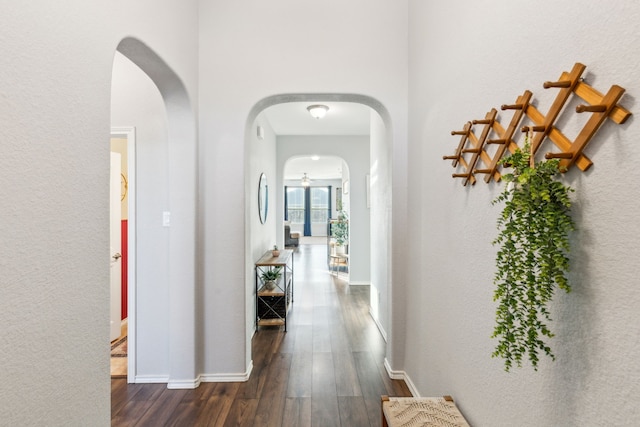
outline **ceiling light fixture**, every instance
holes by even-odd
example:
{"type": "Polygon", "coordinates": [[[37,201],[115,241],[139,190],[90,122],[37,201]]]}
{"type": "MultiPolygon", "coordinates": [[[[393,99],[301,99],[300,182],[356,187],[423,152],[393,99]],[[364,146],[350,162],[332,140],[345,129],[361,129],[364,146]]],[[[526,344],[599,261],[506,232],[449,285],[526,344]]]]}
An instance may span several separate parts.
{"type": "Polygon", "coordinates": [[[312,117],[316,118],[317,119],[323,118],[327,113],[329,109],[329,107],[325,105],[317,104],[313,105],[311,105],[307,107],[307,109],[312,117]]]}
{"type": "Polygon", "coordinates": [[[309,187],[310,185],[310,180],[306,173],[304,173],[304,174],[301,181],[301,185],[304,187],[309,187]]]}

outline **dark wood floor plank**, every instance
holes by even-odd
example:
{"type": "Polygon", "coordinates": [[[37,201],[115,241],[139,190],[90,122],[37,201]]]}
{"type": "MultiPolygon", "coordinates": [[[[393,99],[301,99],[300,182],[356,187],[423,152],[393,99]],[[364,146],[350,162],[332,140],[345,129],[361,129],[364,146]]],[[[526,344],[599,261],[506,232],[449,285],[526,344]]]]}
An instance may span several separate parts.
{"type": "Polygon", "coordinates": [[[257,427],[279,427],[282,423],[285,401],[284,395],[273,398],[268,398],[262,397],[259,401],[254,420],[252,426],[257,427]]]}
{"type": "Polygon", "coordinates": [[[282,427],[311,427],[311,397],[304,397],[302,398],[286,398],[285,401],[284,413],[282,427]]]}
{"type": "Polygon", "coordinates": [[[289,374],[289,378],[286,396],[289,397],[312,397],[312,382],[313,364],[312,366],[313,354],[310,352],[295,352],[293,356],[289,374]]]}
{"type": "Polygon", "coordinates": [[[363,397],[354,397],[351,396],[347,397],[341,397],[338,401],[341,425],[351,427],[369,427],[371,426],[367,408],[363,397]]]}
{"type": "Polygon", "coordinates": [[[338,398],[335,396],[322,396],[318,397],[314,396],[311,401],[312,427],[341,427],[338,403],[338,398]]]}
{"type": "Polygon", "coordinates": [[[197,426],[206,426],[207,423],[198,421],[202,413],[208,411],[208,401],[216,386],[216,383],[203,383],[197,388],[187,393],[177,407],[169,420],[167,420],[166,427],[197,426]]]}
{"type": "Polygon", "coordinates": [[[226,427],[253,427],[258,403],[258,399],[235,399],[227,416],[223,426],[226,427]]]}
{"type": "Polygon", "coordinates": [[[154,402],[150,401],[142,401],[130,400],[115,414],[112,413],[111,424],[114,427],[128,427],[135,426],[138,422],[150,408],[154,402]]]}
{"type": "Polygon", "coordinates": [[[295,339],[294,352],[306,352],[310,353],[313,352],[313,325],[296,325],[296,335],[295,339]]]}
{"type": "Polygon", "coordinates": [[[152,404],[142,417],[139,422],[135,424],[138,427],[154,427],[168,424],[170,425],[174,422],[172,417],[176,416],[176,409],[179,404],[187,393],[194,392],[191,390],[183,390],[165,389],[163,393],[152,404]]]}
{"type": "Polygon", "coordinates": [[[290,353],[277,353],[271,360],[266,377],[266,382],[260,397],[262,399],[269,399],[274,400],[278,398],[284,398],[287,391],[290,369],[293,355],[290,353]]]}
{"type": "Polygon", "coordinates": [[[335,371],[333,361],[332,353],[313,353],[312,370],[312,397],[321,396],[337,396],[336,389],[335,371]]]}
{"type": "Polygon", "coordinates": [[[135,385],[137,384],[128,385],[125,379],[113,379],[112,382],[111,407],[111,413],[115,415],[139,392],[143,389],[142,385],[135,385]]]}
{"type": "Polygon", "coordinates": [[[362,394],[353,356],[352,352],[333,352],[333,358],[336,383],[336,391],[338,396],[362,396],[362,394]]]}
{"type": "Polygon", "coordinates": [[[165,384],[127,384],[125,379],[112,379],[112,426],[186,426],[193,427],[258,426],[341,427],[378,426],[380,422],[380,395],[411,396],[404,381],[390,379],[384,367],[386,344],[369,313],[369,286],[349,286],[344,275],[335,278],[326,271],[326,246],[303,245],[296,252],[295,301],[288,320],[288,333],[277,327],[259,328],[252,340],[253,369],[248,381],[240,383],[205,383],[193,390],[168,390],[165,384]]]}
{"type": "Polygon", "coordinates": [[[312,347],[314,353],[323,352],[332,352],[331,339],[330,332],[328,324],[317,323],[315,321],[312,329],[313,341],[312,347]]]}
{"type": "Polygon", "coordinates": [[[387,393],[387,390],[383,382],[378,369],[371,354],[367,352],[353,352],[354,359],[359,381],[361,387],[362,395],[366,397],[379,397],[387,393]]]}
{"type": "Polygon", "coordinates": [[[217,383],[203,410],[199,415],[196,421],[196,426],[219,427],[223,427],[239,389],[240,383],[217,383]]]}

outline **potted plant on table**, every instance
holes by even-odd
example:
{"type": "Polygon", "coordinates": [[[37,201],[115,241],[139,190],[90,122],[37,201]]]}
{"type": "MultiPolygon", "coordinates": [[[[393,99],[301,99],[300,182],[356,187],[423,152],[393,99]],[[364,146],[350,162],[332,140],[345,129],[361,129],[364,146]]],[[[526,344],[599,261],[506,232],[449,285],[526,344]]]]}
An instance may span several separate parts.
{"type": "Polygon", "coordinates": [[[282,267],[278,266],[276,267],[270,267],[261,274],[261,278],[263,282],[266,289],[271,290],[275,289],[277,282],[281,276],[282,272],[281,273],[282,267]]]}
{"type": "Polygon", "coordinates": [[[280,251],[277,245],[274,245],[272,251],[272,256],[275,258],[280,256],[280,251]]]}
{"type": "Polygon", "coordinates": [[[337,220],[333,220],[331,226],[331,236],[335,239],[335,243],[336,253],[345,253],[345,247],[349,241],[349,222],[347,214],[345,211],[340,209],[338,212],[338,216],[337,220]]]}

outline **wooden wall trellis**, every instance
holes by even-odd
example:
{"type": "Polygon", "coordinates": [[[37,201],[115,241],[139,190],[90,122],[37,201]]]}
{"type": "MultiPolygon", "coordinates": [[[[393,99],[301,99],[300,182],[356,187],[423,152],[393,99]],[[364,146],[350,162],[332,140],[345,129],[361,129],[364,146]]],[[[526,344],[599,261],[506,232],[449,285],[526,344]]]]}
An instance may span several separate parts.
{"type": "Polygon", "coordinates": [[[476,184],[476,175],[484,173],[487,184],[492,180],[498,181],[502,178],[499,171],[500,161],[508,149],[512,154],[518,147],[513,136],[525,116],[531,124],[520,128],[522,132],[528,132],[531,137],[531,150],[535,155],[546,140],[551,141],[559,151],[547,151],[545,158],[561,158],[560,167],[565,171],[575,164],[583,172],[592,166],[593,162],[582,153],[585,148],[607,117],[618,124],[622,124],[631,116],[630,112],[617,104],[625,91],[621,86],[613,85],[604,95],[582,81],[581,76],[587,66],[577,62],[570,72],[563,72],[557,81],[543,83],[544,89],[558,89],[558,93],[547,114],[543,115],[536,107],[531,104],[532,92],[525,90],[523,94],[518,96],[514,104],[502,105],[500,110],[513,111],[513,115],[506,129],[497,121],[497,110],[493,108],[481,119],[466,122],[461,130],[451,132],[452,135],[460,135],[460,140],[454,155],[443,156],[444,160],[453,160],[453,167],[463,169],[458,173],[454,173],[452,177],[463,179],[463,185],[476,184]],[[572,95],[579,97],[584,102],[576,106],[575,113],[587,113],[591,114],[573,142],[556,127],[556,121],[563,108],[572,95]],[[491,145],[496,145],[497,149],[487,149],[491,145]],[[473,126],[480,126],[479,133],[473,126]]]}

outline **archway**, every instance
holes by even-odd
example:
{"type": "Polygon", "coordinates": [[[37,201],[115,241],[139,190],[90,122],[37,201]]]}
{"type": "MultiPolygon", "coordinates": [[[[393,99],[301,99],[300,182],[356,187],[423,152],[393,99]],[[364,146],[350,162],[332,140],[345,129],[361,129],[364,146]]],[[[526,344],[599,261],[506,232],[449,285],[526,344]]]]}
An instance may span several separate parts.
{"type": "MultiPolygon", "coordinates": [[[[167,113],[167,152],[166,175],[171,177],[161,184],[166,197],[164,209],[166,221],[163,230],[151,229],[143,231],[138,227],[137,244],[145,233],[156,237],[161,236],[169,241],[164,256],[168,265],[168,302],[163,313],[159,313],[168,324],[166,354],[161,355],[167,366],[163,368],[168,374],[167,378],[141,378],[137,376],[140,365],[136,350],[141,348],[137,344],[138,339],[146,334],[152,334],[155,326],[138,324],[137,314],[140,309],[149,311],[152,301],[136,300],[136,287],[129,288],[129,382],[167,382],[169,388],[192,388],[196,386],[195,346],[196,330],[194,311],[195,307],[195,278],[196,178],[195,171],[196,133],[195,120],[186,88],[180,79],[159,55],[142,42],[134,38],[124,38],[117,47],[118,51],[141,69],[152,81],[160,92],[167,113]]],[[[134,278],[135,287],[149,286],[142,270],[138,269],[138,277],[134,278]]],[[[144,176],[138,173],[141,181],[144,176]]],[[[138,247],[138,252],[145,249],[138,247]]]]}
{"type": "MultiPolygon", "coordinates": [[[[246,176],[245,185],[246,205],[250,207],[255,195],[253,178],[255,163],[250,157],[249,150],[258,126],[256,120],[262,111],[271,106],[282,103],[298,102],[313,103],[344,102],[357,103],[370,107],[373,111],[371,115],[371,128],[373,133],[369,143],[375,153],[368,168],[367,182],[370,182],[371,210],[371,237],[371,247],[375,247],[371,255],[371,278],[377,281],[371,285],[371,314],[388,343],[391,342],[391,277],[392,273],[391,218],[391,151],[392,133],[390,115],[381,103],[370,97],[352,94],[286,94],[272,96],[259,101],[252,109],[247,119],[245,131],[245,154],[246,176]]],[[[245,223],[245,255],[246,265],[252,265],[255,260],[253,244],[258,240],[253,235],[261,231],[255,229],[251,221],[247,219],[245,223]]],[[[247,314],[246,354],[248,367],[251,363],[251,340],[255,323],[251,318],[254,314],[248,309],[247,314]]],[[[253,296],[253,283],[251,275],[247,275],[245,291],[247,307],[251,307],[251,300],[253,296]]],[[[283,200],[277,199],[275,213],[280,222],[283,217],[283,200]]],[[[277,164],[272,172],[280,174],[275,183],[277,187],[282,186],[282,164],[277,164]]],[[[362,178],[362,188],[365,188],[365,178],[363,173],[362,178]]],[[[280,229],[274,224],[274,229],[280,229]]]]}

